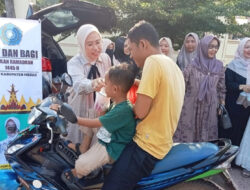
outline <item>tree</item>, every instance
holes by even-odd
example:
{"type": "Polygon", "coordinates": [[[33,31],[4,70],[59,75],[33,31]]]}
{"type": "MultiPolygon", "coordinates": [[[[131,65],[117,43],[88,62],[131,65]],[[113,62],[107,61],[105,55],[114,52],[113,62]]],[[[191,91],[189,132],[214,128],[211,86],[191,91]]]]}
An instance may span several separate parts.
{"type": "Polygon", "coordinates": [[[35,12],[47,7],[52,5],[57,4],[63,1],[61,0],[36,0],[36,5],[35,3],[34,10],[35,12]]]}
{"type": "Polygon", "coordinates": [[[250,36],[249,24],[239,26],[235,21],[235,16],[250,16],[250,5],[248,0],[204,0],[206,1],[198,0],[159,0],[155,1],[147,0],[94,0],[90,1],[97,4],[109,6],[113,8],[116,12],[117,18],[118,20],[116,29],[126,34],[130,27],[140,20],[145,20],[151,22],[156,28],[161,36],[168,36],[173,40],[175,44],[182,44],[184,36],[189,32],[195,32],[202,35],[206,32],[212,32],[216,34],[228,33],[240,36],[250,36]]]}
{"type": "Polygon", "coordinates": [[[6,15],[7,17],[11,18],[15,18],[16,17],[15,13],[14,4],[13,0],[5,0],[6,15]]]}
{"type": "Polygon", "coordinates": [[[4,0],[0,0],[0,14],[1,16],[4,12],[5,8],[4,0]]]}

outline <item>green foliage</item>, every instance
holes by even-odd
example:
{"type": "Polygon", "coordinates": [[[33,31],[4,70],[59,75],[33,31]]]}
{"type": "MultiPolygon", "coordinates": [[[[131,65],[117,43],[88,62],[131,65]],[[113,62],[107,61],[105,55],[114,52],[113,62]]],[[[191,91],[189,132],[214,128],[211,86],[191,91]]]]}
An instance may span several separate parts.
{"type": "Polygon", "coordinates": [[[52,5],[57,4],[63,1],[61,0],[36,0],[36,5],[34,6],[34,10],[35,12],[47,7],[52,5]]]}
{"type": "Polygon", "coordinates": [[[206,32],[212,32],[216,34],[228,33],[240,36],[250,36],[249,24],[243,25],[238,25],[235,21],[235,16],[250,16],[250,5],[249,0],[156,0],[94,0],[88,1],[90,2],[111,7],[116,11],[117,19],[117,23],[116,30],[120,31],[122,34],[126,34],[133,25],[140,20],[145,20],[151,22],[156,28],[161,36],[168,36],[177,44],[182,44],[184,36],[189,32],[195,32],[202,36],[206,32]]]}
{"type": "Polygon", "coordinates": [[[5,4],[4,0],[0,0],[0,15],[2,15],[5,9],[5,4]]]}

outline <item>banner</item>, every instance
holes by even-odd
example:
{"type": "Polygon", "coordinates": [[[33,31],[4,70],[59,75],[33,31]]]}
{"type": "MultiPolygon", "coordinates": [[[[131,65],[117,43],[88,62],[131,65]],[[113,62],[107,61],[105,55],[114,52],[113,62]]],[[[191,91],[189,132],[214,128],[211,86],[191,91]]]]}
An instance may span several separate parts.
{"type": "Polygon", "coordinates": [[[19,131],[27,127],[28,127],[27,121],[28,115],[32,107],[41,101],[42,97],[42,74],[41,51],[41,24],[39,21],[19,19],[4,18],[0,18],[0,166],[7,163],[4,156],[4,151],[6,150],[8,143],[14,139],[19,131]]]}

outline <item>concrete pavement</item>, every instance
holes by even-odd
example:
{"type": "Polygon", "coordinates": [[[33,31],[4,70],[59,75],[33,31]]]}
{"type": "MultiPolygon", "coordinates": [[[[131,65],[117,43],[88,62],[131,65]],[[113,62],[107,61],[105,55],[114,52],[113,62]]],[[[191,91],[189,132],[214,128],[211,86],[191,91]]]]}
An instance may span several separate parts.
{"type": "Polygon", "coordinates": [[[233,167],[229,169],[229,172],[231,176],[231,178],[234,184],[236,185],[237,189],[238,190],[250,190],[250,178],[243,177],[241,173],[241,168],[237,167],[233,167]]]}

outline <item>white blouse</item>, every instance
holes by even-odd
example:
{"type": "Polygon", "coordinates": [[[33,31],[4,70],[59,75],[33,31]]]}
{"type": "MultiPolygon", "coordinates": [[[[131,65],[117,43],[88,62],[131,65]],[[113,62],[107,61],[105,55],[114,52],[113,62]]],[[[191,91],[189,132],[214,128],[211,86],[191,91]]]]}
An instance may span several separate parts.
{"type": "MultiPolygon", "coordinates": [[[[73,80],[73,86],[68,89],[70,95],[68,99],[68,102],[71,106],[77,116],[88,118],[96,118],[97,114],[94,109],[94,101],[93,94],[94,96],[94,91],[92,87],[92,79],[87,79],[87,77],[91,67],[91,63],[85,63],[80,54],[78,54],[68,61],[67,66],[68,72],[71,76],[73,80]]],[[[88,135],[88,136],[92,136],[95,131],[90,128],[84,127],[80,127],[76,124],[69,123],[67,128],[68,132],[66,139],[70,140],[74,143],[80,143],[82,140],[82,132],[88,135]]],[[[109,56],[105,53],[101,53],[100,57],[95,63],[99,71],[101,79],[105,77],[105,73],[108,71],[111,66],[111,62],[109,56]]]]}

